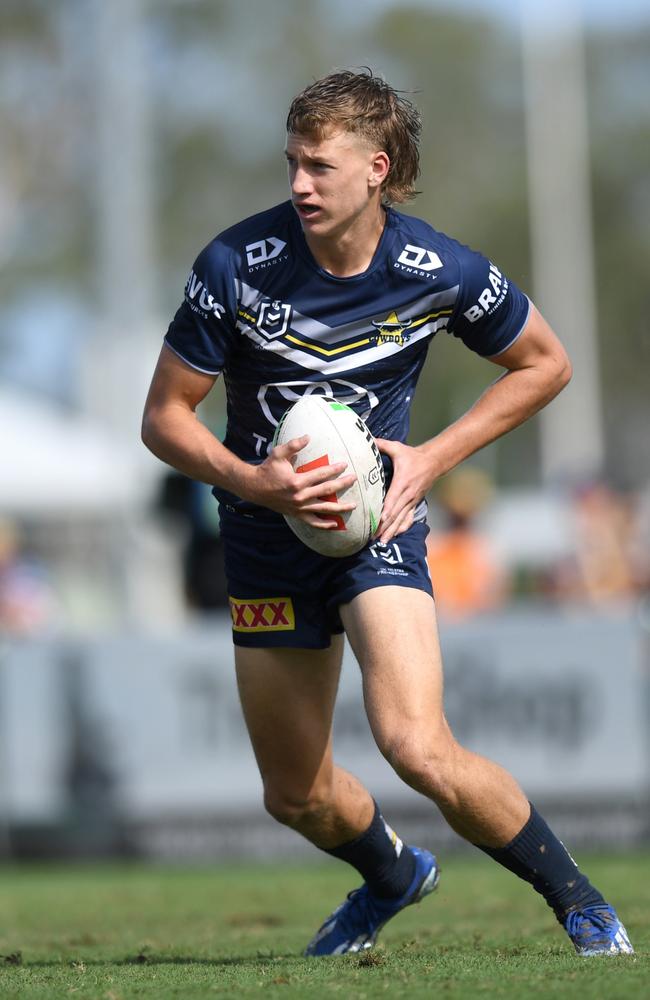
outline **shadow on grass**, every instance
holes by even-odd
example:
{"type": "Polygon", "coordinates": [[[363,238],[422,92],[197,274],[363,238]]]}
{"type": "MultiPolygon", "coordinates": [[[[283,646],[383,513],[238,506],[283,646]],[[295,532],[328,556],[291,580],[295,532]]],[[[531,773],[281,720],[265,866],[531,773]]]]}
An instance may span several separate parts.
{"type": "Polygon", "coordinates": [[[182,956],[151,955],[142,953],[138,955],[124,958],[106,959],[89,958],[28,961],[24,959],[18,962],[1,963],[0,968],[6,969],[18,967],[24,969],[50,968],[111,967],[173,965],[201,965],[217,967],[242,966],[248,965],[252,967],[265,965],[270,962],[283,963],[302,962],[304,957],[294,954],[275,954],[248,956],[237,956],[221,958],[205,958],[182,956]]]}

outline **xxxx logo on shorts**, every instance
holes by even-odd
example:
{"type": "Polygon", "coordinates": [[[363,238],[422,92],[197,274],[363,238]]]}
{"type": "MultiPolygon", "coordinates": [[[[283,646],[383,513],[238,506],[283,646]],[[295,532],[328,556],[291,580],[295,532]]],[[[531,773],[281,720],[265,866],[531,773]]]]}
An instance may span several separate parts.
{"type": "Polygon", "coordinates": [[[288,597],[274,597],[243,600],[230,596],[229,600],[234,630],[240,632],[277,631],[295,630],[295,616],[292,600],[288,597]]]}

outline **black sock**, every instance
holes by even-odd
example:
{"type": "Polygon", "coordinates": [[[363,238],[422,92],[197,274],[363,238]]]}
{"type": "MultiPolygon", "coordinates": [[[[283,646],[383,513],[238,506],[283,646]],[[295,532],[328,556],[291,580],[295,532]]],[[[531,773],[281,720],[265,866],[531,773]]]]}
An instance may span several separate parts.
{"type": "Polygon", "coordinates": [[[493,848],[476,845],[500,864],[532,885],[539,892],[554,911],[558,920],[562,922],[569,911],[605,902],[602,896],[579,869],[565,848],[531,804],[531,814],[529,820],[517,836],[504,848],[493,848]]]}
{"type": "Polygon", "coordinates": [[[325,849],[327,853],[350,864],[359,871],[373,895],[386,898],[393,898],[403,895],[412,881],[415,871],[415,859],[413,853],[402,842],[384,820],[375,802],[375,812],[369,828],[354,840],[335,848],[325,849]]]}

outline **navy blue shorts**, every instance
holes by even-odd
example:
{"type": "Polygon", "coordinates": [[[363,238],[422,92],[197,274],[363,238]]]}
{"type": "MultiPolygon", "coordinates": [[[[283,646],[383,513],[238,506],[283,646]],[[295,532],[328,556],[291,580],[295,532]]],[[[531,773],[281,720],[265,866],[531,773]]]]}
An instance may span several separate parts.
{"type": "Polygon", "coordinates": [[[220,518],[230,605],[233,623],[233,637],[235,645],[259,647],[293,647],[319,649],[330,647],[332,635],[344,631],[338,609],[360,593],[379,586],[400,586],[421,590],[433,596],[426,556],[425,540],[429,530],[425,522],[418,522],[387,544],[371,543],[355,555],[342,558],[327,557],[312,551],[301,542],[278,515],[248,517],[228,510],[221,504],[220,518]]]}

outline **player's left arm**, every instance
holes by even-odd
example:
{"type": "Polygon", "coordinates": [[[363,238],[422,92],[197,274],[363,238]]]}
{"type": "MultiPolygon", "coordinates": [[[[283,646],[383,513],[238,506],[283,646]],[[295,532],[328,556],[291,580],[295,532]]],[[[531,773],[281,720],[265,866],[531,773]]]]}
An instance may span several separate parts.
{"type": "Polygon", "coordinates": [[[487,359],[505,370],[486,390],[466,413],[433,438],[415,447],[384,439],[377,439],[378,448],[392,459],[394,472],[376,535],[384,542],[410,527],[416,507],[436,480],[483,447],[524,422],[553,399],[571,379],[571,365],[564,347],[537,309],[532,304],[529,317],[523,332],[509,348],[487,359]]]}

